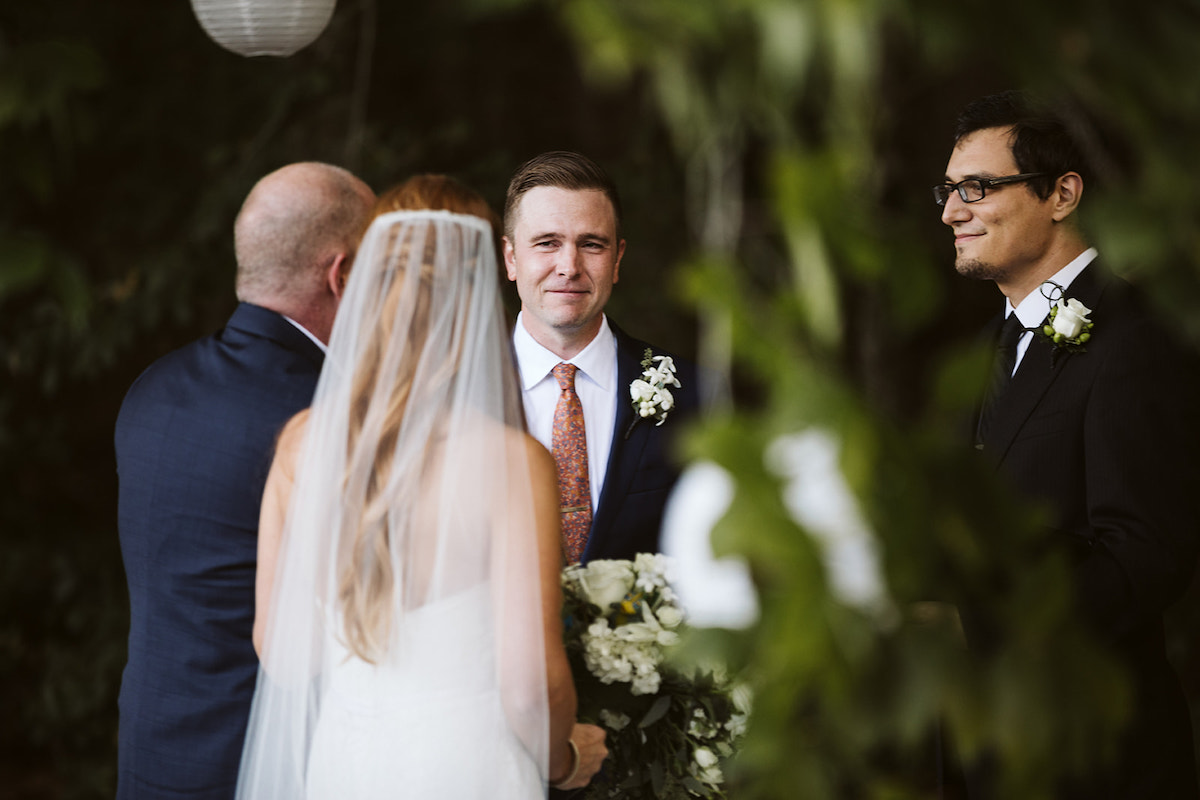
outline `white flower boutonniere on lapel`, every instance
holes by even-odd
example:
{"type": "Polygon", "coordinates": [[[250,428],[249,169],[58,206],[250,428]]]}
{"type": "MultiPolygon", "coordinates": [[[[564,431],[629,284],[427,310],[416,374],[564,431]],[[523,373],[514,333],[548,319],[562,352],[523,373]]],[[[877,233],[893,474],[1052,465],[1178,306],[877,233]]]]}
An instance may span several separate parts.
{"type": "Polygon", "coordinates": [[[625,434],[627,438],[639,420],[651,418],[657,420],[656,426],[661,426],[676,403],[669,387],[681,388],[681,384],[676,376],[676,368],[670,356],[655,356],[650,348],[646,348],[641,364],[643,368],[642,376],[630,384],[630,394],[635,415],[634,420],[625,434]]]}
{"type": "Polygon", "coordinates": [[[1046,322],[1037,332],[1039,337],[1047,341],[1052,349],[1052,362],[1061,353],[1086,352],[1086,343],[1091,339],[1094,323],[1089,317],[1092,310],[1082,304],[1078,299],[1066,298],[1063,287],[1048,281],[1040,291],[1053,303],[1046,322]]]}

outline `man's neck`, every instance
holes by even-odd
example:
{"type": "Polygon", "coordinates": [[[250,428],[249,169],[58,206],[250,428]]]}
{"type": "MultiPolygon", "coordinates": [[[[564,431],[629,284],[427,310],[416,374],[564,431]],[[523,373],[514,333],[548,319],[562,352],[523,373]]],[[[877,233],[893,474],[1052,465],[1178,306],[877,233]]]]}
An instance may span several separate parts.
{"type": "Polygon", "coordinates": [[[302,303],[275,297],[246,297],[240,299],[266,308],[287,318],[310,335],[324,347],[328,345],[337,306],[336,302],[323,304],[316,302],[302,303]]]}
{"type": "Polygon", "coordinates": [[[996,282],[998,287],[1015,309],[1030,294],[1064,267],[1080,256],[1089,247],[1082,239],[1073,236],[1058,246],[1050,248],[1032,269],[1027,269],[1019,276],[1010,281],[996,282]]]}

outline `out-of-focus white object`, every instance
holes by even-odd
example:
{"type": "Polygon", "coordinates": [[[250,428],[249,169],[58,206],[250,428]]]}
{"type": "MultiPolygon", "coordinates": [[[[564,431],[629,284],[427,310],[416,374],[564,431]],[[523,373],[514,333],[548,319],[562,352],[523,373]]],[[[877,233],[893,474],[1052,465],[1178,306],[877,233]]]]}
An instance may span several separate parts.
{"type": "Polygon", "coordinates": [[[712,529],[729,508],[734,495],[734,482],[727,470],[712,462],[699,462],[685,469],[666,506],[662,534],[662,550],[675,561],[675,587],[687,615],[687,622],[694,627],[746,628],[756,621],[759,613],[758,598],[746,562],[734,557],[715,558],[710,539],[712,529]]]}
{"type": "Polygon", "coordinates": [[[892,607],[880,570],[876,536],[864,519],[856,499],[846,482],[839,465],[839,441],[826,431],[813,429],[776,438],[768,447],[764,455],[766,466],[784,480],[783,501],[793,519],[821,544],[832,593],[844,604],[887,617],[892,607]]]}
{"type": "Polygon", "coordinates": [[[337,0],[191,0],[193,9],[203,29],[216,43],[233,52],[245,56],[289,56],[313,42],[327,28],[337,0]]]}

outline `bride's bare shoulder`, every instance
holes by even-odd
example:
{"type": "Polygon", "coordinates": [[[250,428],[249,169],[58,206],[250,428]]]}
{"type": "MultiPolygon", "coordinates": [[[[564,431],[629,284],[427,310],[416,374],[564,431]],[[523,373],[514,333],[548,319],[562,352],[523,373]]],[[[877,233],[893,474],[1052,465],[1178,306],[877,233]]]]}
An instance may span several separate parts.
{"type": "Polygon", "coordinates": [[[553,458],[547,449],[531,435],[521,430],[514,428],[507,428],[511,452],[525,460],[532,472],[539,472],[548,469],[553,472],[555,468],[553,458]]]}
{"type": "Polygon", "coordinates": [[[280,432],[276,442],[276,459],[284,458],[289,464],[293,463],[298,455],[300,447],[307,429],[311,410],[306,408],[291,417],[280,432]]]}
{"type": "Polygon", "coordinates": [[[311,408],[304,408],[295,414],[288,420],[283,429],[281,436],[290,432],[294,435],[297,430],[301,433],[307,425],[311,415],[311,408]]]}

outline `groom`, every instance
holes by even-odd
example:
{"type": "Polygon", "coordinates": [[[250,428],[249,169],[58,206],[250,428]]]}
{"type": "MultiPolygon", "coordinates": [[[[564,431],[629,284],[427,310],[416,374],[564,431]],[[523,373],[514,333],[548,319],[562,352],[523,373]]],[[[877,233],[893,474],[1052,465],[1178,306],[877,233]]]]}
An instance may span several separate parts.
{"type": "Polygon", "coordinates": [[[256,549],[260,502],[278,431],[292,415],[310,404],[348,269],[375,196],[365,184],[345,170],[324,164],[300,163],[281,168],[260,180],[249,194],[235,222],[238,306],[221,331],[167,355],[149,367],[129,389],[117,421],[115,439],[119,486],[119,537],[130,593],[131,618],[128,659],[119,696],[118,798],[225,800],[233,797],[258,663],[250,637],[254,615],[256,549]]]}
{"type": "Polygon", "coordinates": [[[566,561],[572,563],[601,559],[632,559],[638,552],[657,552],[664,504],[679,474],[670,456],[672,438],[683,420],[698,409],[697,370],[679,359],[653,360],[667,353],[629,336],[605,316],[604,309],[617,280],[626,242],[621,237],[620,203],[614,182],[591,160],[576,153],[556,151],[537,156],[519,168],[509,183],[505,205],[503,246],[507,277],[516,283],[522,306],[512,334],[530,432],[552,451],[558,463],[566,561]],[[644,360],[660,374],[645,382],[659,385],[671,394],[645,392],[644,416],[635,412],[630,386],[645,376],[644,360]]]}
{"type": "MultiPolygon", "coordinates": [[[[1199,797],[1187,702],[1165,653],[1162,613],[1187,587],[1195,566],[1200,529],[1196,360],[1154,318],[1137,291],[1107,271],[1076,225],[1077,214],[1089,173],[1081,153],[1064,125],[1014,92],[976,100],[961,113],[944,183],[933,188],[945,223],[953,229],[958,273],[995,283],[1006,299],[1003,315],[995,320],[1001,362],[981,415],[975,444],[1018,491],[1050,512],[1049,544],[1065,549],[1072,559],[1077,612],[1126,669],[1134,692],[1132,710],[1113,759],[1064,784],[1057,798],[1180,800],[1199,797]],[[1042,333],[1052,309],[1051,298],[1064,300],[1053,323],[1063,339],[1056,344],[1042,333]]],[[[972,797],[994,797],[995,788],[977,774],[969,780],[972,797]]]]}

